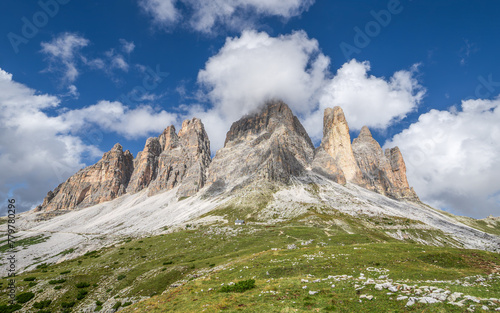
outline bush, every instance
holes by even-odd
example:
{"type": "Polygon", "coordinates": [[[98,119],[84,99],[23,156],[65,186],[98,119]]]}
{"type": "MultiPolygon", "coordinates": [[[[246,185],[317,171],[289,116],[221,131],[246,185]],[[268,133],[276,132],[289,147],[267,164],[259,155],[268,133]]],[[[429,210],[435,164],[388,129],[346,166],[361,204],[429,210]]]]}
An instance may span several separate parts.
{"type": "Polygon", "coordinates": [[[29,282],[37,280],[36,279],[36,277],[28,277],[24,279],[24,281],[28,281],[29,282]]]}
{"type": "Polygon", "coordinates": [[[86,282],[79,282],[81,283],[77,283],[75,286],[78,288],[85,288],[90,286],[90,284],[86,282]]]}
{"type": "Polygon", "coordinates": [[[123,275],[119,275],[117,278],[117,280],[121,280],[125,278],[127,276],[125,275],[121,274],[123,275]]]}
{"type": "Polygon", "coordinates": [[[61,284],[67,281],[65,280],[67,279],[59,279],[55,280],[51,280],[47,283],[52,284],[61,284]]]}
{"type": "Polygon", "coordinates": [[[118,303],[117,301],[113,307],[113,309],[117,310],[119,308],[123,305],[122,304],[119,300],[118,303]]]}
{"type": "Polygon", "coordinates": [[[82,300],[88,293],[88,291],[86,290],[79,290],[78,294],[77,295],[77,300],[82,300]]]}
{"type": "Polygon", "coordinates": [[[243,292],[247,290],[249,290],[255,287],[255,280],[253,279],[248,279],[250,280],[240,281],[233,285],[229,285],[223,286],[220,290],[220,292],[243,292]]]}
{"type": "Polygon", "coordinates": [[[103,302],[98,300],[96,300],[95,304],[98,306],[102,306],[103,304],[103,302]]]}
{"type": "Polygon", "coordinates": [[[19,294],[16,297],[16,301],[19,303],[25,303],[29,301],[34,298],[35,294],[31,292],[27,292],[19,294]]]}
{"type": "Polygon", "coordinates": [[[67,274],[71,272],[71,270],[66,270],[68,271],[64,271],[60,273],[62,275],[67,274]]]}
{"type": "Polygon", "coordinates": [[[34,308],[41,309],[48,307],[51,304],[52,300],[43,300],[45,301],[35,302],[33,305],[34,308]]]}
{"type": "Polygon", "coordinates": [[[133,303],[129,301],[129,302],[122,303],[124,304],[122,306],[124,307],[129,306],[133,303]]]}
{"type": "Polygon", "coordinates": [[[169,265],[173,263],[173,261],[166,261],[168,262],[164,262],[163,265],[169,265]]]}
{"type": "Polygon", "coordinates": [[[59,286],[55,286],[54,289],[54,290],[58,290],[62,288],[62,286],[58,285],[59,286]]]}
{"type": "Polygon", "coordinates": [[[16,304],[12,305],[0,305],[0,313],[11,313],[16,311],[22,308],[23,307],[19,304],[16,304]]]}
{"type": "Polygon", "coordinates": [[[37,285],[37,282],[29,282],[28,286],[31,287],[35,287],[33,286],[37,285]]]}
{"type": "Polygon", "coordinates": [[[35,267],[38,269],[45,269],[49,266],[45,263],[43,263],[38,265],[35,267]]]}
{"type": "Polygon", "coordinates": [[[75,305],[75,301],[71,301],[73,302],[62,302],[61,304],[62,308],[70,308],[74,306],[75,305]]]}

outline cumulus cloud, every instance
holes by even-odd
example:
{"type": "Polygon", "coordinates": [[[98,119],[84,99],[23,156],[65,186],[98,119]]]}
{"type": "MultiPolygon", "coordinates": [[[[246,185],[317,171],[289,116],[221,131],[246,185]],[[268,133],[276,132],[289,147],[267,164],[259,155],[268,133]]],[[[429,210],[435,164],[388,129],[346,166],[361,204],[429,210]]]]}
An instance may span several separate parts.
{"type": "Polygon", "coordinates": [[[81,49],[89,44],[89,40],[77,34],[65,32],[54,38],[49,42],[41,42],[42,47],[41,52],[47,55],[50,63],[49,67],[46,71],[57,72],[63,72],[63,82],[68,83],[73,83],[77,78],[79,74],[76,63],[76,60],[81,49]]]}
{"type": "Polygon", "coordinates": [[[50,189],[55,187],[85,165],[83,160],[99,158],[104,153],[97,147],[105,132],[112,132],[128,138],[146,137],[152,134],[156,135],[169,125],[175,123],[177,116],[146,106],[131,109],[118,102],[103,101],[83,109],[69,110],[60,106],[61,100],[57,97],[39,93],[13,80],[12,75],[0,69],[0,139],[0,167],[2,171],[0,178],[0,198],[14,197],[22,205],[18,208],[23,211],[41,203],[42,199],[50,189]]]}
{"type": "Polygon", "coordinates": [[[121,47],[122,50],[127,54],[129,54],[133,52],[135,48],[135,46],[134,42],[130,42],[124,39],[121,39],[119,40],[122,46],[121,47]]]}
{"type": "Polygon", "coordinates": [[[261,16],[277,16],[287,19],[299,15],[313,4],[315,0],[216,0],[212,1],[184,0],[183,2],[187,3],[194,9],[194,13],[190,20],[190,25],[197,31],[208,33],[213,31],[214,27],[221,25],[233,29],[239,30],[250,27],[255,23],[254,20],[261,16]]]}
{"type": "Polygon", "coordinates": [[[206,94],[213,106],[207,111],[192,109],[192,114],[203,117],[214,148],[220,148],[224,141],[225,135],[231,124],[245,114],[255,111],[265,100],[275,98],[284,99],[297,114],[309,114],[311,109],[310,104],[315,102],[315,96],[322,87],[329,62],[328,58],[320,53],[317,40],[308,38],[306,33],[301,31],[273,38],[264,32],[244,31],[240,37],[228,38],[225,44],[216,55],[210,58],[198,75],[198,82],[205,88],[206,94]]]}
{"type": "Polygon", "coordinates": [[[176,124],[178,117],[176,114],[169,113],[163,110],[159,111],[154,109],[150,106],[141,106],[134,109],[131,109],[119,102],[100,101],[99,103],[85,108],[68,111],[60,116],[64,121],[74,129],[81,129],[91,124],[96,126],[105,131],[116,133],[129,139],[134,139],[142,137],[146,137],[152,134],[156,135],[169,125],[176,124]]]}
{"type": "Polygon", "coordinates": [[[461,110],[454,108],[447,111],[432,110],[420,116],[417,122],[388,141],[385,146],[399,146],[405,158],[410,184],[414,186],[417,193],[424,201],[438,208],[450,209],[455,213],[478,217],[484,217],[490,214],[500,216],[500,158],[500,98],[493,100],[472,100],[462,101],[461,110]]]}
{"type": "Polygon", "coordinates": [[[237,30],[241,30],[253,26],[260,16],[277,16],[286,19],[299,15],[310,7],[314,2],[314,0],[214,0],[210,1],[190,0],[139,0],[139,4],[145,12],[151,15],[155,23],[162,26],[171,26],[182,20],[182,15],[176,4],[180,3],[187,7],[190,14],[187,18],[189,24],[194,30],[205,33],[210,33],[219,26],[237,30]]]}
{"type": "MultiPolygon", "coordinates": [[[[60,102],[58,98],[53,96],[38,94],[33,90],[12,80],[12,75],[0,69],[0,120],[0,167],[2,171],[0,178],[0,196],[5,199],[9,195],[15,197],[21,205],[19,209],[24,210],[29,209],[40,201],[46,193],[48,186],[55,186],[83,166],[82,155],[96,156],[101,153],[98,148],[91,144],[87,144],[80,138],[69,134],[70,128],[60,117],[47,115],[44,111],[58,107],[60,102]]],[[[6,212],[0,212],[1,216],[6,212]]]]}
{"type": "Polygon", "coordinates": [[[139,4],[142,9],[153,17],[154,22],[162,26],[168,26],[173,24],[180,19],[180,12],[176,9],[175,4],[178,0],[139,0],[139,4]]]}
{"type": "Polygon", "coordinates": [[[323,90],[319,102],[319,111],[305,120],[306,128],[311,131],[311,136],[316,139],[321,138],[323,130],[315,126],[320,121],[324,110],[329,107],[339,106],[343,108],[351,130],[359,130],[365,125],[373,129],[385,129],[392,124],[404,118],[409,113],[415,110],[425,95],[425,90],[418,82],[414,75],[417,70],[418,65],[414,65],[410,70],[402,70],[395,73],[390,79],[386,79],[367,74],[370,70],[370,63],[351,60],[340,68],[335,75],[327,84],[323,90]]]}
{"type": "Polygon", "coordinates": [[[191,113],[202,118],[211,137],[213,149],[221,148],[225,135],[231,124],[245,114],[255,111],[265,100],[276,98],[284,100],[301,119],[310,135],[316,141],[322,138],[322,122],[324,109],[338,105],[344,108],[352,129],[359,129],[364,125],[383,130],[393,123],[403,118],[417,107],[426,92],[414,77],[416,69],[398,71],[389,79],[368,75],[370,63],[353,60],[345,64],[333,76],[329,70],[330,59],[321,53],[318,42],[310,38],[302,31],[271,38],[266,32],[244,31],[240,37],[228,38],[218,53],[209,59],[198,75],[198,81],[204,88],[206,96],[213,105],[209,110],[191,109],[191,113]]]}
{"type": "Polygon", "coordinates": [[[41,42],[41,52],[47,56],[48,66],[45,72],[51,72],[62,73],[62,84],[69,89],[68,96],[73,96],[77,98],[76,87],[74,84],[80,74],[82,68],[86,67],[95,70],[101,70],[114,77],[114,70],[128,72],[130,67],[126,59],[135,49],[135,44],[124,39],[119,40],[121,46],[109,50],[103,53],[101,57],[88,57],[88,53],[83,53],[81,50],[91,44],[89,40],[75,33],[64,32],[58,35],[49,42],[41,42]]]}

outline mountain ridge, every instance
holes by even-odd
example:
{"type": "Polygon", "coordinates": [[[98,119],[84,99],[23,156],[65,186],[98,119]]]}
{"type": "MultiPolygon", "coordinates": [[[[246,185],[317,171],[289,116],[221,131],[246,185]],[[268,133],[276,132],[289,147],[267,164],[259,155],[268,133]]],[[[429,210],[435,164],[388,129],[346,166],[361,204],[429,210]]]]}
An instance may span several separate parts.
{"type": "Polygon", "coordinates": [[[229,186],[233,188],[247,180],[261,179],[289,183],[292,177],[302,176],[306,168],[311,168],[316,172],[339,184],[350,182],[390,197],[410,201],[419,201],[418,196],[408,184],[406,176],[406,169],[402,155],[397,147],[384,153],[367,128],[363,127],[358,137],[351,142],[348,125],[341,107],[325,109],[323,138],[319,147],[315,148],[305,129],[286,103],[280,100],[270,100],[261,106],[260,110],[248,115],[233,123],[226,136],[224,147],[217,151],[214,158],[210,158],[210,142],[201,120],[196,118],[184,121],[178,134],[173,126],[168,126],[159,136],[148,139],[143,150],[131,161],[132,154],[127,150],[123,154],[126,161],[115,163],[112,151],[118,151],[118,144],[99,161],[75,174],[48,194],[36,211],[66,211],[86,207],[110,200],[128,193],[132,194],[147,189],[150,196],[178,187],[179,198],[192,196],[206,185],[229,186]],[[103,164],[116,164],[114,168],[100,170],[103,164]],[[111,184],[112,192],[106,193],[100,189],[111,188],[106,184],[111,184]]]}

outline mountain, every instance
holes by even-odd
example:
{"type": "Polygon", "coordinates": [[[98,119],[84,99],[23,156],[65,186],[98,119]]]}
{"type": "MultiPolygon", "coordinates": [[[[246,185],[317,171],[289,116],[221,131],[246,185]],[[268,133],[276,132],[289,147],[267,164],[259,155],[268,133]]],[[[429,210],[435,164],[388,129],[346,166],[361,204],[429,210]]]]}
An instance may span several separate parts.
{"type": "Polygon", "coordinates": [[[202,122],[198,119],[194,118],[183,122],[181,129],[177,135],[173,126],[168,126],[158,138],[148,138],[143,151],[139,152],[135,160],[129,150],[123,152],[121,144],[116,144],[111,151],[107,152],[98,163],[81,170],[48,194],[41,205],[35,210],[45,212],[58,211],[62,212],[90,206],[114,199],[127,193],[135,193],[147,188],[149,196],[178,187],[178,195],[182,197],[191,196],[204,186],[206,179],[206,170],[210,163],[210,144],[202,122]]]}
{"type": "Polygon", "coordinates": [[[324,121],[324,135],[320,146],[315,149],[309,136],[298,119],[283,101],[273,100],[263,105],[259,111],[244,117],[232,125],[226,137],[224,147],[216,153],[214,160],[210,159],[210,143],[202,122],[196,118],[184,121],[178,135],[173,126],[169,126],[157,137],[148,139],[143,150],[131,161],[132,156],[129,151],[123,152],[119,143],[96,164],[80,171],[48,194],[43,203],[37,210],[42,212],[63,211],[86,207],[114,199],[126,193],[133,194],[146,188],[150,196],[178,187],[177,194],[180,198],[192,196],[206,185],[212,186],[212,190],[222,191],[244,185],[256,180],[264,180],[288,184],[295,177],[303,176],[310,169],[341,185],[350,182],[396,199],[419,201],[417,195],[408,185],[404,160],[398,148],[389,149],[384,153],[367,128],[363,128],[358,138],[351,143],[348,124],[340,107],[325,110],[324,121]]]}
{"type": "Polygon", "coordinates": [[[265,179],[266,180],[287,183],[294,177],[302,175],[314,157],[314,147],[311,140],[300,122],[287,105],[281,101],[272,101],[262,107],[261,111],[245,117],[233,124],[227,134],[224,147],[217,152],[208,171],[209,182],[220,186],[233,186],[247,183],[253,180],[265,179]]]}
{"type": "MultiPolygon", "coordinates": [[[[483,220],[461,217],[435,209],[421,202],[408,183],[403,156],[397,147],[383,151],[365,126],[351,144],[349,126],[340,107],[325,110],[322,142],[316,149],[299,120],[284,102],[274,99],[233,124],[227,134],[224,147],[210,158],[210,143],[202,122],[196,118],[184,121],[179,133],[170,125],[157,137],[149,138],[135,158],[118,144],[97,163],[79,171],[48,194],[41,206],[16,217],[16,249],[12,253],[7,242],[7,219],[0,219],[0,253],[5,260],[15,252],[19,292],[34,298],[23,304],[22,311],[31,312],[45,306],[49,312],[114,312],[123,305],[125,312],[203,311],[240,310],[244,306],[270,312],[276,311],[270,305],[280,297],[276,307],[309,312],[314,309],[353,311],[370,311],[372,307],[362,304],[371,292],[382,302],[374,305],[397,311],[407,311],[406,303],[422,312],[436,296],[443,311],[484,302],[492,309],[499,307],[492,296],[500,282],[494,275],[500,268],[500,221],[493,217],[483,220]],[[229,299],[218,289],[252,277],[256,280],[256,290],[229,299]],[[486,279],[492,292],[479,290],[486,279]],[[393,301],[386,290],[393,293],[405,301],[393,301]],[[458,290],[459,295],[438,288],[458,290]],[[234,225],[243,218],[245,225],[234,225]],[[266,299],[259,305],[254,299],[266,299]]],[[[0,313],[7,300],[7,292],[0,292],[0,313]]],[[[0,272],[6,277],[8,268],[2,265],[0,272]]]]}
{"type": "Polygon", "coordinates": [[[133,159],[132,154],[128,150],[124,152],[120,144],[116,144],[109,152],[105,153],[100,161],[93,165],[81,170],[67,180],[52,191],[49,191],[43,203],[37,210],[42,210],[47,212],[72,210],[78,207],[86,207],[90,206],[114,199],[126,193],[126,189],[133,171],[133,159]]]}

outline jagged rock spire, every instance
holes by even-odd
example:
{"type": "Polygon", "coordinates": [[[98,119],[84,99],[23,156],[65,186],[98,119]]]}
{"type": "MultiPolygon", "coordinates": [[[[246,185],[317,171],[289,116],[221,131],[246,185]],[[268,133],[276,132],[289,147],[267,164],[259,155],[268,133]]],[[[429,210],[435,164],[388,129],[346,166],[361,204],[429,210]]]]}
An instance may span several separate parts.
{"type": "Polygon", "coordinates": [[[363,126],[359,135],[353,142],[352,146],[355,157],[363,175],[363,180],[366,188],[371,189],[379,193],[398,199],[405,199],[415,201],[419,200],[413,189],[409,187],[406,177],[406,169],[402,155],[398,148],[388,149],[384,152],[378,143],[373,137],[368,127],[363,126]]]}
{"type": "Polygon", "coordinates": [[[300,176],[313,159],[314,147],[307,133],[297,117],[293,115],[292,111],[283,101],[273,100],[264,104],[257,113],[246,116],[234,123],[227,134],[224,148],[218,151],[209,169],[209,183],[217,182],[221,184],[237,184],[245,180],[263,179],[288,183],[293,176],[300,176]]]}
{"type": "Polygon", "coordinates": [[[340,170],[342,170],[346,180],[355,183],[361,183],[362,175],[354,156],[351,145],[351,140],[349,132],[349,127],[342,109],[338,105],[332,109],[328,108],[324,111],[323,133],[323,137],[320,148],[325,150],[326,153],[332,157],[340,170]]]}
{"type": "Polygon", "coordinates": [[[408,184],[406,176],[406,168],[401,152],[397,147],[383,151],[366,126],[362,128],[358,137],[351,143],[348,124],[341,108],[337,107],[325,110],[323,131],[324,135],[320,146],[315,150],[310,138],[298,119],[283,101],[273,100],[264,104],[256,113],[248,115],[233,124],[226,137],[224,148],[218,151],[213,161],[210,157],[210,143],[202,121],[196,118],[184,121],[178,135],[174,126],[169,126],[156,138],[148,138],[143,151],[139,152],[135,160],[128,150],[124,152],[121,144],[116,144],[98,163],[81,170],[48,194],[39,209],[46,211],[57,210],[69,210],[96,204],[113,199],[126,193],[136,193],[147,188],[147,194],[152,195],[175,188],[179,197],[194,195],[207,184],[233,188],[252,181],[261,179],[289,184],[293,177],[308,176],[311,170],[341,184],[351,182],[393,198],[417,201],[418,197],[408,184]]]}
{"type": "Polygon", "coordinates": [[[70,210],[79,207],[85,207],[108,201],[125,194],[133,169],[133,156],[127,149],[124,153],[121,145],[117,143],[110,151],[105,153],[100,161],[93,165],[81,170],[48,194],[43,203],[38,209],[46,211],[63,210],[70,210]]]}

